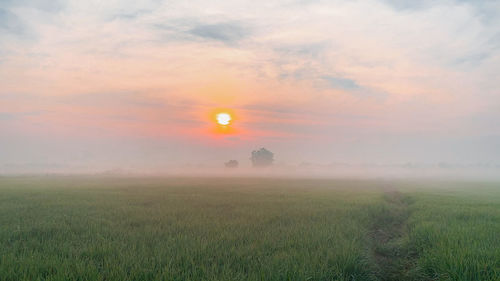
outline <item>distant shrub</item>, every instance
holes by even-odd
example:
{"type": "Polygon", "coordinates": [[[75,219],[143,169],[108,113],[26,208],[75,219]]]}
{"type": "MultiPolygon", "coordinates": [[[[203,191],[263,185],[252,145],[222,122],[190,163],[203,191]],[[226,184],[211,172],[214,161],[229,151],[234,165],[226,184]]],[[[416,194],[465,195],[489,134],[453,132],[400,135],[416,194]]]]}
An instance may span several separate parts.
{"type": "Polygon", "coordinates": [[[225,167],[228,168],[236,168],[240,165],[239,164],[237,160],[229,160],[229,161],[224,163],[225,167]]]}
{"type": "Polygon", "coordinates": [[[260,149],[252,152],[251,158],[252,164],[255,167],[263,167],[270,166],[273,164],[274,160],[274,154],[270,151],[264,148],[260,149]]]}

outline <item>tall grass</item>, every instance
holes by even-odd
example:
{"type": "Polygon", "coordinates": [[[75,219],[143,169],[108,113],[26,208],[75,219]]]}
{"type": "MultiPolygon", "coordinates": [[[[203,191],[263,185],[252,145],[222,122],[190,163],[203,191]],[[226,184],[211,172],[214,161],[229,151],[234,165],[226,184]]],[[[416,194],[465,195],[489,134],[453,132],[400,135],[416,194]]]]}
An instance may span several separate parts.
{"type": "Polygon", "coordinates": [[[500,280],[500,186],[496,184],[469,183],[464,187],[460,184],[455,183],[454,185],[440,186],[434,189],[430,189],[412,194],[416,201],[411,210],[412,214],[408,223],[409,227],[409,248],[418,256],[414,276],[416,280],[445,280],[464,281],[469,280],[496,281],[500,280]]]}
{"type": "Polygon", "coordinates": [[[50,179],[2,179],[0,195],[0,241],[1,245],[0,274],[3,280],[371,280],[369,261],[366,252],[366,234],[369,216],[363,208],[378,199],[376,192],[357,189],[351,190],[338,183],[316,181],[242,180],[183,180],[62,178],[50,179]]]}
{"type": "Polygon", "coordinates": [[[239,178],[229,179],[186,179],[82,177],[0,177],[0,280],[270,280],[489,280],[500,280],[500,188],[498,184],[448,183],[369,180],[307,180],[239,178]],[[399,190],[397,197],[387,193],[387,189],[399,190]]]}

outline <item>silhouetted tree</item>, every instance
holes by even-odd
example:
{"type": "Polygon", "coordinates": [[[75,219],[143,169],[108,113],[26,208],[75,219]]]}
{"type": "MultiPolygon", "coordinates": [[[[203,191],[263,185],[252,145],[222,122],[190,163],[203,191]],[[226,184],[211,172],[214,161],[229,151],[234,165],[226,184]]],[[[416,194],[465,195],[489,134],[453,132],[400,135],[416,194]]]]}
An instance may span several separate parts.
{"type": "Polygon", "coordinates": [[[229,161],[224,163],[225,167],[228,168],[237,168],[239,164],[237,160],[229,160],[229,161]]]}
{"type": "Polygon", "coordinates": [[[254,151],[252,151],[251,160],[254,167],[263,167],[270,166],[273,164],[274,158],[273,160],[274,154],[268,150],[264,148],[254,151]]]}

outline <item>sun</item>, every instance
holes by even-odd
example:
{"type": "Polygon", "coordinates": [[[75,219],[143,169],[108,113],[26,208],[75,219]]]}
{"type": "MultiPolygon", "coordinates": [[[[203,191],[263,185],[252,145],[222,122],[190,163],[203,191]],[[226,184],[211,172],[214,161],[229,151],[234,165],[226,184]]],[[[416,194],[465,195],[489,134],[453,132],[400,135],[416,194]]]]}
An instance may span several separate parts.
{"type": "Polygon", "coordinates": [[[216,116],[216,120],[219,125],[223,125],[224,126],[229,125],[232,119],[231,115],[228,113],[218,113],[216,116]]]}

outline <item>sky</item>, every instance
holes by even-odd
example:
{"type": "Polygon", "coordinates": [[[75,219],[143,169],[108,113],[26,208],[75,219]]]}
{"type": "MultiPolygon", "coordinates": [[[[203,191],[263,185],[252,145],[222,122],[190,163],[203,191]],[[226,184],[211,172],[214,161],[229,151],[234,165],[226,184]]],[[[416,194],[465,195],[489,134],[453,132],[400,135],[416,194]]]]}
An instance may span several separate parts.
{"type": "Polygon", "coordinates": [[[116,168],[135,169],[159,169],[182,165],[220,165],[230,159],[239,160],[242,165],[249,165],[251,150],[265,147],[275,153],[276,163],[296,164],[304,162],[321,163],[500,163],[500,1],[486,0],[412,1],[408,0],[326,1],[302,0],[254,1],[120,1],[0,0],[0,170],[59,169],[103,170],[116,168]],[[233,118],[229,128],[220,129],[212,115],[222,111],[231,113],[233,118]]]}

